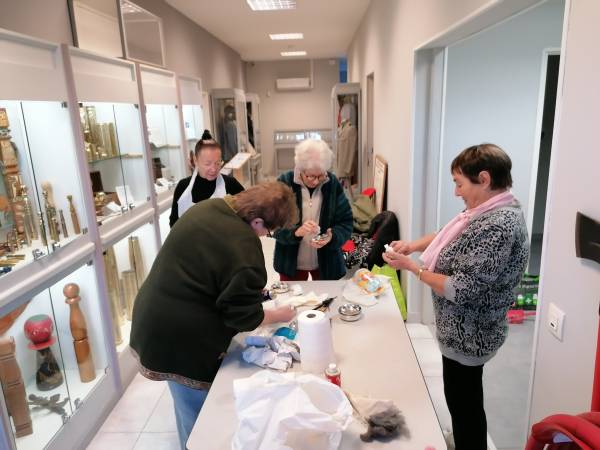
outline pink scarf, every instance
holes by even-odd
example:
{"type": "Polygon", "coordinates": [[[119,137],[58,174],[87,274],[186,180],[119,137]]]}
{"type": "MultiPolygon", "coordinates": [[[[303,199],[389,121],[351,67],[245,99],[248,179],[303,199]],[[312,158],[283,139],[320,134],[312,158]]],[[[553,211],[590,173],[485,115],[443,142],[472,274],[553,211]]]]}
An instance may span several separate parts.
{"type": "Polygon", "coordinates": [[[430,271],[434,270],[440,253],[445,247],[464,231],[471,220],[490,210],[512,204],[515,199],[511,192],[507,191],[494,196],[485,202],[474,208],[463,211],[454,218],[447,224],[440,231],[422,254],[420,258],[423,263],[425,268],[430,271]]]}

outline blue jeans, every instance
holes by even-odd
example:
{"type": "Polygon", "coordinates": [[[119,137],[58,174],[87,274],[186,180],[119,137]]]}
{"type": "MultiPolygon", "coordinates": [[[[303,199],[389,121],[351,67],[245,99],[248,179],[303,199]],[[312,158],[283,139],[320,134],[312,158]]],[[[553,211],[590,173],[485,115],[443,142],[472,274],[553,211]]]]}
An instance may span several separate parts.
{"type": "Polygon", "coordinates": [[[209,390],[193,389],[172,381],[167,382],[174,401],[174,407],[179,438],[181,449],[185,450],[187,441],[205,400],[209,390]]]}

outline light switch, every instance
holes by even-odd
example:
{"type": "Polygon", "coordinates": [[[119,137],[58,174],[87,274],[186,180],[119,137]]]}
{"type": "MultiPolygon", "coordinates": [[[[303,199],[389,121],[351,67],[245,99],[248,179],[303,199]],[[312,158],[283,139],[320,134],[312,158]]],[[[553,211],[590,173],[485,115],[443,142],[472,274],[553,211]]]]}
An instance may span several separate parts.
{"type": "Polygon", "coordinates": [[[550,303],[549,307],[548,316],[548,320],[547,325],[551,333],[558,339],[562,342],[563,329],[565,313],[557,307],[554,303],[550,303]]]}

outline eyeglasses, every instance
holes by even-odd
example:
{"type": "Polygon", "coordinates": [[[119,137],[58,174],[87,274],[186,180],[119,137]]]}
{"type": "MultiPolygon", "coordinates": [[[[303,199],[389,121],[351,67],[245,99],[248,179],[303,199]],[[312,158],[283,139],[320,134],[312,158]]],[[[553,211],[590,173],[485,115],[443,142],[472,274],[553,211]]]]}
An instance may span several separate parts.
{"type": "Polygon", "coordinates": [[[220,160],[216,162],[204,162],[200,161],[200,165],[205,168],[208,168],[213,167],[219,169],[224,165],[224,161],[220,160]]]}
{"type": "Polygon", "coordinates": [[[326,177],[326,175],[325,174],[315,175],[310,175],[303,172],[302,175],[309,181],[323,181],[326,177]]]}

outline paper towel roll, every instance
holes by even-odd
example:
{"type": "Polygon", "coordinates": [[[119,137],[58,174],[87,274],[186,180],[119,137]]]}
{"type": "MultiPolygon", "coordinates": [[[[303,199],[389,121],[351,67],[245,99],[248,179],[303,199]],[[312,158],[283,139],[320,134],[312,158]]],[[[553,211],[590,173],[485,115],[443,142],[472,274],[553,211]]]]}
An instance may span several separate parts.
{"type": "Polygon", "coordinates": [[[301,313],[298,317],[298,333],[297,340],[300,346],[301,364],[302,371],[317,374],[322,374],[330,363],[335,362],[330,322],[329,318],[321,311],[309,310],[301,313]]]}

